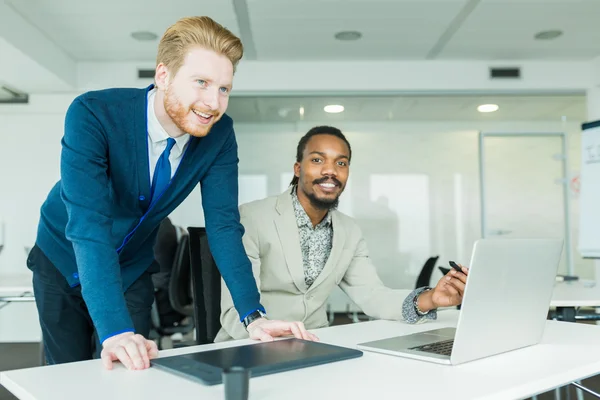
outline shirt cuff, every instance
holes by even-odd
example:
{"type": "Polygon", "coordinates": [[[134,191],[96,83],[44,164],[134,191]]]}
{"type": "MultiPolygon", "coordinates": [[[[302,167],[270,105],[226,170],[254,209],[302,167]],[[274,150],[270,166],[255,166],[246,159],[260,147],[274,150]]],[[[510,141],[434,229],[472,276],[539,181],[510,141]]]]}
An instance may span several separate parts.
{"type": "Polygon", "coordinates": [[[414,298],[429,288],[425,287],[422,287],[416,289],[409,294],[404,300],[402,306],[402,316],[405,322],[412,324],[423,322],[426,320],[437,320],[437,310],[435,309],[430,310],[427,314],[423,315],[419,315],[414,305],[414,298]]]}

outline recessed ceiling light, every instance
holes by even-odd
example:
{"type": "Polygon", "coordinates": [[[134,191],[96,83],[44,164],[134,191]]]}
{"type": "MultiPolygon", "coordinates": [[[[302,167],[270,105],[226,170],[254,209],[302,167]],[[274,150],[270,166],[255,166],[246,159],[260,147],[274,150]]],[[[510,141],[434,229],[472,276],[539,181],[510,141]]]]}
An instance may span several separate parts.
{"type": "Polygon", "coordinates": [[[139,41],[152,41],[157,39],[158,35],[152,32],[146,31],[137,31],[131,33],[131,37],[139,41]]]}
{"type": "Polygon", "coordinates": [[[498,110],[499,108],[499,106],[495,104],[484,104],[478,106],[477,109],[479,112],[484,113],[494,112],[498,110]]]}
{"type": "Polygon", "coordinates": [[[292,110],[289,108],[279,108],[278,111],[278,115],[282,118],[283,118],[287,117],[289,113],[292,110]]]}
{"type": "Polygon", "coordinates": [[[551,40],[556,38],[562,35],[564,33],[560,30],[550,30],[546,31],[542,31],[535,34],[534,38],[538,40],[551,40]]]}
{"type": "Polygon", "coordinates": [[[328,113],[339,113],[344,111],[344,106],[342,105],[327,105],[324,107],[324,111],[328,113]]]}
{"type": "Polygon", "coordinates": [[[361,32],[355,31],[342,31],[337,33],[333,36],[338,40],[345,41],[352,41],[360,39],[362,36],[361,32]]]}

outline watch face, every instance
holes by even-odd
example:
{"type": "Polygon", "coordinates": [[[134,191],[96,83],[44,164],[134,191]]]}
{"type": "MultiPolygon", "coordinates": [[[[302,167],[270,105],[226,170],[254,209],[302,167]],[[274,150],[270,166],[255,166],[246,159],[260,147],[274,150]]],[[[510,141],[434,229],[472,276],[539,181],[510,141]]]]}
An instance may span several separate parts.
{"type": "Polygon", "coordinates": [[[261,318],[264,315],[259,311],[255,311],[249,315],[245,318],[243,322],[246,328],[250,324],[257,319],[261,318]]]}

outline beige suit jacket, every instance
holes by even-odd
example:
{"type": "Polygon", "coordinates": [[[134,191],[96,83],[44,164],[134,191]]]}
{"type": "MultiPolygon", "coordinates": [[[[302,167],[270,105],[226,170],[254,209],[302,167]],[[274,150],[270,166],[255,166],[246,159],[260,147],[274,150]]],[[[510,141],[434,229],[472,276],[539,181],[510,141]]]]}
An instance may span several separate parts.
{"type": "MultiPolygon", "coordinates": [[[[330,255],[323,270],[309,289],[306,285],[298,229],[289,189],[280,195],[256,201],[240,206],[241,221],[245,228],[243,240],[246,252],[252,263],[253,271],[261,296],[261,302],[266,309],[268,319],[304,322],[307,329],[314,329],[328,326],[326,303],[336,284],[369,316],[379,319],[402,320],[402,303],[411,290],[396,290],[385,287],[379,278],[369,256],[367,246],[360,229],[353,219],[338,211],[332,211],[333,241],[330,255]]],[[[222,279],[221,320],[222,327],[214,342],[249,337],[233,304],[232,297],[222,279]]]]}

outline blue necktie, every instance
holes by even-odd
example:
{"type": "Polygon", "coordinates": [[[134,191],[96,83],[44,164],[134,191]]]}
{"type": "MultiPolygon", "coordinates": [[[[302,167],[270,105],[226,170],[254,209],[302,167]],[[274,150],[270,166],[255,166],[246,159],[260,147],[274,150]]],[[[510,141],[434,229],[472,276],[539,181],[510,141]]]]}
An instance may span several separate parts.
{"type": "Polygon", "coordinates": [[[171,150],[176,142],[173,138],[168,138],[166,148],[158,159],[154,172],[151,192],[152,204],[159,198],[161,194],[166,188],[168,186],[171,179],[171,166],[169,161],[169,157],[171,150]]]}

